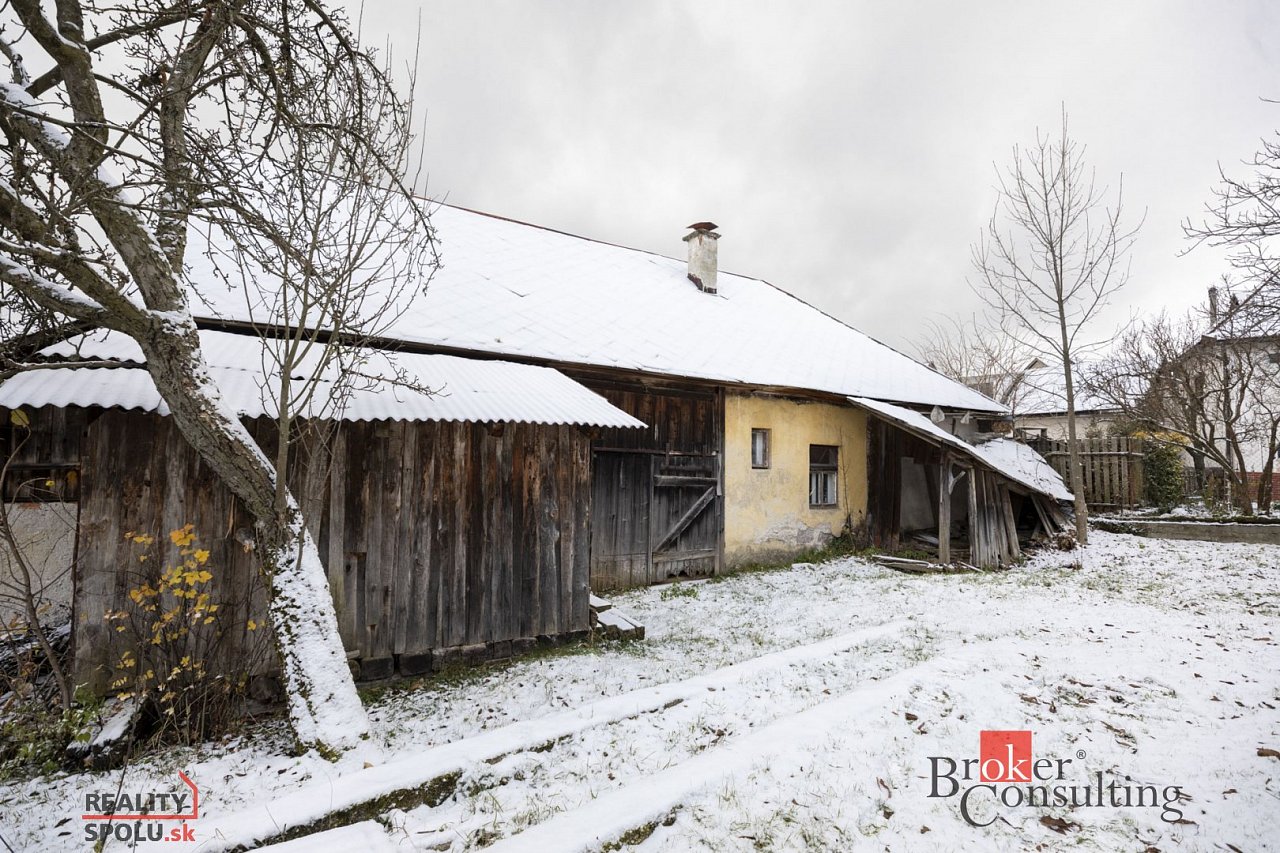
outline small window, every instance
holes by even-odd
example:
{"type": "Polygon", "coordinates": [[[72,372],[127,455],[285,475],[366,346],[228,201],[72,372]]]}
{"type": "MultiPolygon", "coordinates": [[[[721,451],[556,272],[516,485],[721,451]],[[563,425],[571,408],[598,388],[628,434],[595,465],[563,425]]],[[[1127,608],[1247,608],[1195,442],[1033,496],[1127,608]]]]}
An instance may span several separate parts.
{"type": "Polygon", "coordinates": [[[754,469],[766,469],[770,467],[770,429],[751,429],[751,464],[754,469]]]}
{"type": "Polygon", "coordinates": [[[810,445],[810,460],[809,501],[811,506],[835,506],[837,502],[838,446],[810,445]]]}

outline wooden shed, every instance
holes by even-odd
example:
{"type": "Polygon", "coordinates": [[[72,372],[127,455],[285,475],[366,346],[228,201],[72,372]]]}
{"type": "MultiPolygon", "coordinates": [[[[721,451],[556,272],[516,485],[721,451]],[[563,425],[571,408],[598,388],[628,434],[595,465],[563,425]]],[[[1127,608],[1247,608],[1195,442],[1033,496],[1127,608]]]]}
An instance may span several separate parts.
{"type": "MultiPolygon", "coordinates": [[[[436,671],[452,663],[504,657],[548,638],[579,635],[588,629],[592,430],[634,430],[643,424],[551,368],[435,355],[398,356],[396,365],[438,392],[428,396],[404,387],[357,390],[339,418],[304,423],[314,429],[295,455],[287,478],[324,560],[345,646],[362,679],[436,671]]],[[[0,408],[21,408],[39,445],[60,449],[57,460],[26,459],[27,465],[57,468],[75,487],[60,497],[79,502],[73,616],[75,679],[103,690],[127,640],[104,616],[130,607],[129,591],[174,560],[167,534],[190,524],[213,569],[210,593],[236,616],[212,653],[224,662],[253,660],[255,670],[270,671],[276,663],[261,650],[263,632],[248,629],[266,616],[254,555],[242,545],[251,530],[250,517],[176,430],[130,342],[108,335],[81,348],[122,365],[112,369],[59,369],[19,375],[0,386],[0,408]],[[154,536],[162,552],[139,564],[136,536],[154,536]]],[[[215,381],[269,455],[277,436],[269,401],[264,400],[258,339],[204,331],[202,339],[215,381]]]]}
{"type": "Polygon", "coordinates": [[[872,422],[868,438],[869,501],[868,520],[873,543],[891,551],[906,545],[933,550],[941,564],[960,563],[982,568],[1003,568],[1021,557],[1023,543],[1039,535],[1053,535],[1067,530],[1070,522],[1058,503],[1072,499],[1061,478],[1043,457],[1022,443],[994,434],[974,434],[967,440],[944,429],[922,413],[879,401],[856,397],[851,401],[870,412],[872,422]]]}

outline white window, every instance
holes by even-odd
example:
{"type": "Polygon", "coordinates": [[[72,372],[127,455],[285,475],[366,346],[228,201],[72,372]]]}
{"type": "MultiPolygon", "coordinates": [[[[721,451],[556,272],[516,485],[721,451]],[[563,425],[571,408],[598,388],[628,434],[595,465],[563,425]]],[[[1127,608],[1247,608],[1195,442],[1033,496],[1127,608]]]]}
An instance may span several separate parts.
{"type": "Polygon", "coordinates": [[[811,507],[836,506],[838,495],[837,489],[838,471],[838,446],[810,445],[810,463],[809,500],[811,507]]]}
{"type": "Polygon", "coordinates": [[[770,429],[753,428],[751,432],[751,464],[754,469],[766,469],[770,467],[770,429]]]}

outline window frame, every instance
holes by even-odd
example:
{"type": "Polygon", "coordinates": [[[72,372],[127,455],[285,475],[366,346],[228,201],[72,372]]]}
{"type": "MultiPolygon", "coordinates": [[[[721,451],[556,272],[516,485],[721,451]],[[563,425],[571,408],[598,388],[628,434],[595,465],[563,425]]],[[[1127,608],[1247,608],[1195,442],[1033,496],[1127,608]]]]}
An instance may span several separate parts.
{"type": "Polygon", "coordinates": [[[751,456],[751,469],[756,470],[763,470],[771,468],[771,428],[751,428],[750,452],[751,456]],[[757,435],[763,436],[763,448],[762,461],[757,463],[756,452],[756,439],[757,435]]]}
{"type": "Polygon", "coordinates": [[[815,509],[824,509],[837,508],[839,504],[839,445],[809,444],[809,507],[815,509]],[[832,461],[815,461],[815,451],[820,449],[824,451],[829,450],[832,461]]]}

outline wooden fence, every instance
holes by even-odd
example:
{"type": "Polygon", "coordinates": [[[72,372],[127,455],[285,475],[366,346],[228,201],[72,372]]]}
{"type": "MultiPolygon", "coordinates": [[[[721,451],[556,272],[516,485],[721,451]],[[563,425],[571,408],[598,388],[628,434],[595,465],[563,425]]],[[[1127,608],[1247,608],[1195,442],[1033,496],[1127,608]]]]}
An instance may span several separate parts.
{"type": "MultiPolygon", "coordinates": [[[[1082,465],[1086,500],[1091,508],[1106,509],[1123,509],[1141,505],[1144,494],[1142,439],[1122,437],[1077,439],[1082,455],[1082,465]]],[[[1070,488],[1068,441],[1044,440],[1034,445],[1058,472],[1070,488]]]]}

